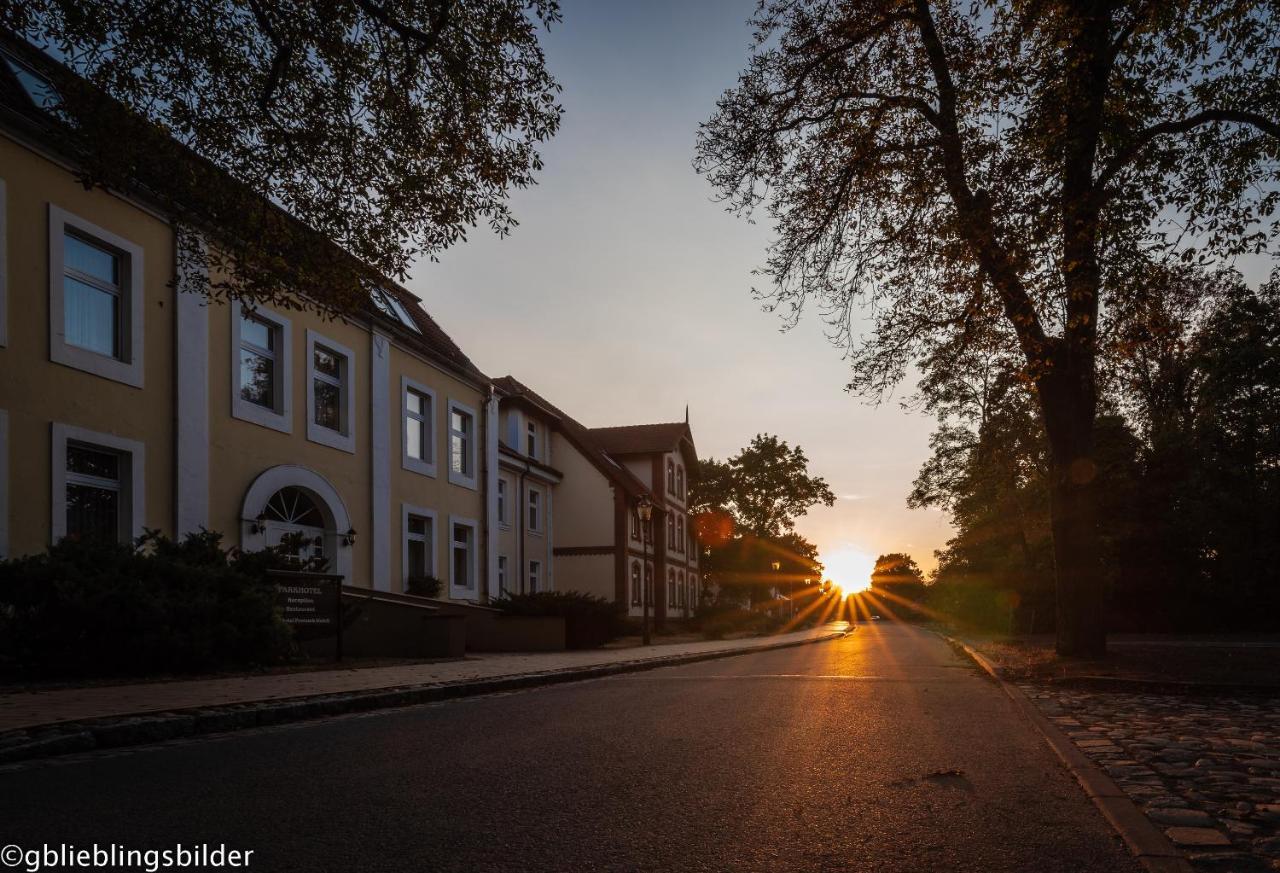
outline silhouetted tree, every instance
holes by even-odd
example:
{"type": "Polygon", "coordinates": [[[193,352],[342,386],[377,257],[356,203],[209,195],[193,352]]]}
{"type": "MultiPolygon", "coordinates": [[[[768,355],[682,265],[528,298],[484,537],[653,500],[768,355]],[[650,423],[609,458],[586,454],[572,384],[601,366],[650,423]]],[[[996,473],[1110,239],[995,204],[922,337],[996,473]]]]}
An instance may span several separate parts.
{"type": "Polygon", "coordinates": [[[53,54],[86,80],[58,76],[59,100],[47,120],[61,126],[84,168],[84,182],[129,191],[139,186],[167,195],[184,225],[216,232],[212,277],[201,290],[291,306],[310,305],[341,311],[367,301],[362,266],[401,279],[416,256],[432,255],[463,238],[479,222],[504,235],[516,224],[505,199],[512,188],[529,186],[542,163],[536,148],[559,127],[558,87],[547,71],[537,32],[560,18],[556,0],[335,0],[323,3],[290,3],[283,0],[118,2],[107,0],[26,0],[0,3],[0,30],[53,54]],[[336,242],[352,257],[340,257],[316,240],[313,230],[336,242]],[[170,136],[210,163],[194,161],[185,149],[168,147],[170,136]]]}
{"type": "Polygon", "coordinates": [[[772,302],[794,318],[815,297],[851,354],[853,390],[879,395],[902,378],[908,364],[944,347],[959,353],[997,322],[1015,338],[1021,373],[1031,384],[1047,438],[1059,652],[1094,655],[1105,650],[1095,422],[1099,406],[1097,367],[1099,314],[1125,292],[1136,265],[1172,257],[1255,251],[1276,233],[1273,208],[1280,199],[1276,102],[1280,69],[1256,59],[1274,57],[1277,39],[1276,6],[1207,0],[1173,3],[1121,2],[961,3],[956,0],[764,0],[754,19],[757,45],[746,70],[699,132],[697,166],[740,212],[767,204],[778,234],[763,268],[772,302]],[[854,331],[854,308],[873,301],[876,321],[865,341],[854,331]]]}

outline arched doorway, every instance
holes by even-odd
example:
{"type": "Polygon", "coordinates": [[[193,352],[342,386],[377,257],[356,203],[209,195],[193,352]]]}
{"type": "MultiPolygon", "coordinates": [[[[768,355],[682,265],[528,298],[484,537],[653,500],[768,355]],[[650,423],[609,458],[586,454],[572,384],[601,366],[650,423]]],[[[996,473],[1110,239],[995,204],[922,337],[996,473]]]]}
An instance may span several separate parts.
{"type": "Polygon", "coordinates": [[[286,546],[289,553],[302,560],[321,557],[331,560],[333,556],[327,554],[325,548],[326,529],[324,516],[313,497],[306,491],[295,486],[286,486],[278,491],[268,500],[264,509],[263,537],[267,546],[286,546]]]}
{"type": "Polygon", "coordinates": [[[336,490],[323,476],[307,468],[294,465],[279,465],[260,473],[246,493],[242,509],[241,547],[247,550],[259,550],[286,540],[296,541],[294,546],[301,558],[321,555],[327,559],[329,572],[343,576],[346,583],[350,584],[353,564],[352,524],[344,503],[336,490]]]}

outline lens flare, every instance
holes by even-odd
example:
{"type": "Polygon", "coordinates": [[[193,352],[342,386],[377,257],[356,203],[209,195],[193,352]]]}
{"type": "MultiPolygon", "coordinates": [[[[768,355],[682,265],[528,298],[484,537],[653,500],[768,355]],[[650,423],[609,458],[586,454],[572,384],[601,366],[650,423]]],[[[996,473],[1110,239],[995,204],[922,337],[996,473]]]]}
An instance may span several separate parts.
{"type": "Polygon", "coordinates": [[[871,585],[871,576],[875,566],[875,557],[853,546],[846,546],[820,557],[826,575],[840,590],[846,596],[868,590],[871,585]]]}

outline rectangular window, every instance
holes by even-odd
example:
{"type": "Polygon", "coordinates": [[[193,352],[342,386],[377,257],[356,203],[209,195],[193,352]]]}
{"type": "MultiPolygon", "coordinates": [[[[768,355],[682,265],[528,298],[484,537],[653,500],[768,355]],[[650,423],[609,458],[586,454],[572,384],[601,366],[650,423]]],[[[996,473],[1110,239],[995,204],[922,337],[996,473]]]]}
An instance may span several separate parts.
{"type": "Polygon", "coordinates": [[[435,540],[435,514],[423,508],[407,506],[403,510],[404,536],[403,569],[405,591],[410,590],[411,581],[427,579],[436,575],[435,570],[434,544],[435,540]]]}
{"type": "Polygon", "coordinates": [[[639,514],[636,510],[632,510],[631,513],[630,522],[631,538],[636,541],[640,541],[640,519],[639,514]]]}
{"type": "Polygon", "coordinates": [[[279,341],[275,326],[246,312],[241,319],[240,368],[239,390],[241,398],[256,405],[275,411],[277,407],[278,382],[276,373],[279,341]]]}
{"type": "Polygon", "coordinates": [[[537,426],[535,422],[531,421],[527,423],[527,455],[532,458],[537,458],[537,426]]]}
{"type": "Polygon", "coordinates": [[[476,418],[474,410],[455,401],[450,401],[448,418],[449,436],[449,478],[450,482],[472,488],[476,488],[476,441],[475,426],[476,418]]]}
{"type": "MultiPolygon", "coordinates": [[[[233,397],[233,415],[238,418],[287,433],[292,431],[289,382],[290,368],[289,321],[262,308],[252,309],[234,305],[232,314],[234,392],[233,397]]],[[[308,417],[308,436],[312,438],[315,428],[313,416],[308,417]]],[[[309,393],[307,406],[314,406],[314,396],[309,393]]],[[[314,361],[309,363],[309,370],[314,370],[314,361]]]]}
{"type": "Polygon", "coordinates": [[[57,423],[52,425],[53,489],[52,540],[56,541],[67,536],[85,539],[126,542],[141,534],[144,519],[143,500],[144,447],[140,442],[57,423]]]}
{"type": "Polygon", "coordinates": [[[142,355],[143,349],[143,253],[140,247],[49,204],[50,358],[55,362],[138,387],[143,385],[142,355]]]}
{"type": "Polygon", "coordinates": [[[68,443],[66,453],[66,534],[71,537],[107,541],[118,541],[128,537],[121,537],[121,460],[118,453],[86,445],[68,443]]]}
{"type": "Polygon", "coordinates": [[[498,587],[500,595],[504,595],[508,593],[507,583],[508,569],[508,560],[506,555],[499,555],[497,559],[498,587]]]}
{"type": "Polygon", "coordinates": [[[633,562],[631,565],[630,580],[630,601],[632,605],[637,606],[641,605],[641,571],[639,562],[633,562]]]}
{"type": "Polygon", "coordinates": [[[118,255],[69,231],[64,231],[64,273],[63,277],[65,337],[67,343],[95,353],[118,359],[121,355],[122,276],[121,259],[118,255]]]}
{"type": "Polygon", "coordinates": [[[345,451],[355,452],[353,421],[355,417],[353,392],[354,354],[348,349],[308,328],[307,335],[308,377],[309,393],[307,398],[308,414],[307,439],[345,451]]]}
{"type": "Polygon", "coordinates": [[[541,532],[541,493],[537,489],[530,487],[528,491],[528,527],[531,532],[536,533],[541,532]]]}
{"type": "Polygon", "coordinates": [[[402,465],[404,469],[435,477],[435,392],[426,386],[403,376],[401,382],[403,426],[402,465]]]}
{"type": "Polygon", "coordinates": [[[499,523],[505,525],[509,524],[506,507],[507,493],[507,480],[503,478],[499,478],[497,484],[497,516],[499,523]]]}
{"type": "Polygon", "coordinates": [[[475,570],[475,524],[455,521],[451,523],[450,576],[451,589],[463,596],[474,593],[476,587],[475,570]]]}
{"type": "Polygon", "coordinates": [[[537,593],[540,589],[541,567],[541,561],[531,560],[529,563],[528,578],[528,593],[537,593]]]}

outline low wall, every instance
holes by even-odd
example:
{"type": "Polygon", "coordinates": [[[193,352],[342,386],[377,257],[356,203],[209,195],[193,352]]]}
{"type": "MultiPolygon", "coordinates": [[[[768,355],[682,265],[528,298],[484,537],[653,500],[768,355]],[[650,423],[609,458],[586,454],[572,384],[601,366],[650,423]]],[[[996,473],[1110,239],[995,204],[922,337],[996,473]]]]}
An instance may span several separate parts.
{"type": "Polygon", "coordinates": [[[344,618],[343,643],[344,653],[353,656],[419,658],[460,658],[465,654],[467,630],[464,619],[460,615],[442,613],[433,603],[422,598],[344,587],[342,594],[344,618]]]}
{"type": "Polygon", "coordinates": [[[467,650],[482,652],[530,652],[563,651],[566,647],[566,628],[564,618],[556,616],[514,616],[502,615],[489,620],[473,622],[467,629],[467,650]]]}
{"type": "Polygon", "coordinates": [[[477,652],[530,652],[563,651],[566,647],[565,620],[559,616],[512,616],[489,607],[438,600],[428,601],[443,613],[462,617],[466,624],[466,650],[477,652]]]}

